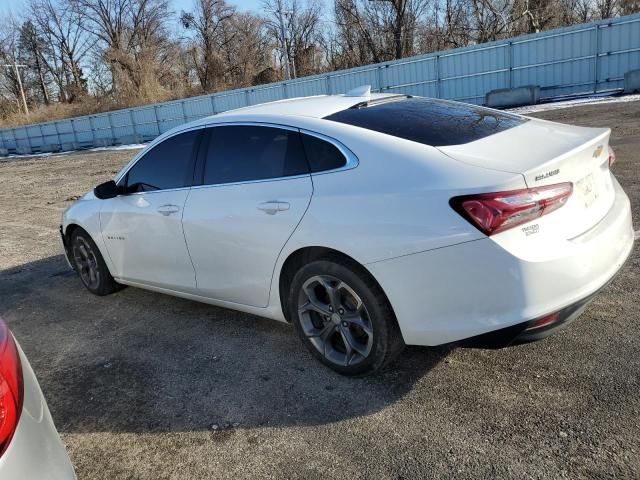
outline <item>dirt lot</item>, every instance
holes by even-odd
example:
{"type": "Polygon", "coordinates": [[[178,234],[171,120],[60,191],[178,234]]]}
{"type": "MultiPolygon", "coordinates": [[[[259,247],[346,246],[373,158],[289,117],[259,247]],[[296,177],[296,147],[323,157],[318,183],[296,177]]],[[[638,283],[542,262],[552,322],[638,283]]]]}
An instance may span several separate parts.
{"type": "MultiPolygon", "coordinates": [[[[626,268],[569,329],[542,342],[499,351],[456,348],[409,348],[388,371],[363,379],[343,379],[316,363],[299,343],[289,326],[218,308],[130,288],[101,299],[88,293],[64,263],[56,232],[60,214],[73,198],[111,175],[133,155],[132,151],[80,154],[0,163],[0,313],[10,324],[32,364],[80,478],[328,478],[523,477],[540,478],[640,478],[640,252],[637,245],[626,268]]],[[[544,118],[586,125],[611,126],[618,157],[614,170],[632,200],[636,223],[640,217],[640,102],[575,107],[537,114],[544,118]]]]}

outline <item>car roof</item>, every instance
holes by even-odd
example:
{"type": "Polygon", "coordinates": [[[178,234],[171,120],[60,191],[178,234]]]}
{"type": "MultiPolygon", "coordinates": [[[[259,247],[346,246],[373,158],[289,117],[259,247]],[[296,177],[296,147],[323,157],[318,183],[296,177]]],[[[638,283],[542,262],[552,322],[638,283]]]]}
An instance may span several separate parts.
{"type": "Polygon", "coordinates": [[[364,95],[343,94],[335,95],[323,95],[286,99],[239,108],[223,112],[197,120],[181,126],[183,128],[228,121],[260,119],[266,117],[272,118],[277,116],[290,117],[322,118],[349,108],[364,102],[379,101],[383,99],[397,97],[397,94],[368,93],[364,95]]]}
{"type": "Polygon", "coordinates": [[[382,99],[395,96],[394,94],[374,94],[376,93],[364,96],[332,95],[320,95],[316,96],[287,99],[255,105],[228,111],[219,114],[219,116],[235,114],[260,114],[298,116],[321,118],[346,109],[363,102],[382,99]]]}

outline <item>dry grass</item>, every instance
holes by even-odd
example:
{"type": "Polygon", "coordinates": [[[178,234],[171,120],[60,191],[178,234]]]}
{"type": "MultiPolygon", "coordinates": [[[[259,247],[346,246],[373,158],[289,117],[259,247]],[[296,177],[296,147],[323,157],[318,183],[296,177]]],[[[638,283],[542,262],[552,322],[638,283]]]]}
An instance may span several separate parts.
{"type": "Polygon", "coordinates": [[[53,103],[47,106],[42,105],[30,110],[29,116],[25,115],[23,111],[18,111],[17,106],[12,105],[9,109],[5,108],[0,117],[0,128],[10,128],[18,126],[45,122],[111,111],[177,99],[183,96],[175,92],[171,92],[158,88],[141,96],[127,95],[117,101],[105,97],[99,98],[87,95],[72,103],[53,103]]]}

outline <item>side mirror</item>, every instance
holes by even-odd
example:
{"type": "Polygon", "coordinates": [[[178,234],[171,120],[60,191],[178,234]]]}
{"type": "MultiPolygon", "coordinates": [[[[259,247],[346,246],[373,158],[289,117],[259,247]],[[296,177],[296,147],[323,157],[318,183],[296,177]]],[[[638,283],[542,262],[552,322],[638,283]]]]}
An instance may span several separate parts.
{"type": "Polygon", "coordinates": [[[116,197],[118,194],[118,188],[114,180],[110,180],[110,181],[103,183],[99,185],[94,188],[94,195],[99,199],[108,199],[116,197]]]}

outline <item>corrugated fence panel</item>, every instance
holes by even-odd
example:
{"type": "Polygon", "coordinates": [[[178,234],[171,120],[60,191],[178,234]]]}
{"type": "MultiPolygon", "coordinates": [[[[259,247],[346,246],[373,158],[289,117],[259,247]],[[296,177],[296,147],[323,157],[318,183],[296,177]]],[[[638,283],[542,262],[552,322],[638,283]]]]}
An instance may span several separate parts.
{"type": "Polygon", "coordinates": [[[81,117],[72,120],[74,130],[76,133],[76,138],[78,142],[89,144],[93,144],[93,133],[91,125],[88,117],[81,117]]]}
{"type": "Polygon", "coordinates": [[[640,61],[640,22],[628,21],[602,26],[599,30],[600,55],[599,60],[598,81],[606,88],[619,88],[623,86],[623,81],[624,73],[629,70],[629,65],[634,65],[639,69],[640,61]]]}
{"type": "Polygon", "coordinates": [[[435,56],[396,64],[390,63],[384,65],[380,68],[379,75],[381,82],[381,87],[382,91],[392,88],[399,88],[421,84],[435,83],[437,77],[436,66],[437,60],[435,56]]]}
{"type": "Polygon", "coordinates": [[[394,87],[389,88],[384,90],[385,93],[399,93],[409,95],[431,97],[438,97],[436,89],[437,88],[435,82],[430,83],[424,83],[394,87]]]}
{"type": "Polygon", "coordinates": [[[163,132],[161,129],[161,125],[156,114],[158,107],[154,105],[130,111],[133,116],[133,124],[127,134],[130,135],[137,134],[142,135],[145,140],[151,140],[163,132]]]}
{"type": "Polygon", "coordinates": [[[625,71],[640,69],[640,14],[635,14],[462,48],[275,83],[191,98],[77,118],[0,130],[0,146],[13,152],[16,148],[37,150],[43,145],[78,142],[83,146],[88,146],[101,139],[119,139],[136,134],[148,140],[186,122],[231,109],[288,98],[325,94],[343,93],[359,85],[370,84],[373,91],[392,92],[452,99],[481,104],[489,90],[527,85],[540,85],[543,97],[611,90],[621,88],[625,71]]]}
{"type": "Polygon", "coordinates": [[[0,147],[8,149],[15,149],[15,142],[13,136],[13,130],[0,130],[0,147]]]}
{"type": "Polygon", "coordinates": [[[27,133],[27,129],[24,127],[18,127],[14,129],[16,148],[29,148],[31,147],[27,133]]]}
{"type": "Polygon", "coordinates": [[[343,93],[359,86],[369,84],[373,90],[380,90],[379,79],[377,72],[378,68],[367,68],[353,71],[339,72],[334,72],[331,77],[332,85],[332,91],[343,93]]]}
{"type": "Polygon", "coordinates": [[[246,99],[246,95],[243,91],[239,92],[235,90],[234,92],[214,95],[215,107],[216,113],[224,111],[242,107],[247,106],[246,99]]]}
{"type": "Polygon", "coordinates": [[[110,120],[112,127],[113,135],[116,139],[124,137],[133,134],[131,125],[132,123],[132,119],[129,111],[118,111],[110,113],[110,120]]]}
{"type": "Polygon", "coordinates": [[[113,138],[113,134],[111,126],[109,120],[109,116],[106,114],[103,114],[90,117],[93,131],[94,133],[94,139],[108,139],[113,138]]]}
{"type": "Polygon", "coordinates": [[[57,131],[57,127],[55,123],[49,123],[45,124],[42,124],[41,127],[43,138],[43,144],[47,145],[48,144],[60,144],[61,142],[57,131]]]}
{"type": "Polygon", "coordinates": [[[195,99],[189,99],[184,101],[184,110],[187,117],[189,121],[212,115],[213,111],[211,101],[209,97],[199,97],[195,99]]]}
{"type": "Polygon", "coordinates": [[[257,104],[280,100],[285,98],[285,91],[282,85],[278,84],[279,85],[268,86],[270,87],[257,87],[249,91],[249,100],[250,104],[257,104]]]}
{"type": "Polygon", "coordinates": [[[477,50],[469,49],[455,53],[442,55],[438,59],[440,82],[439,90],[442,98],[459,100],[474,103],[483,103],[485,92],[498,88],[504,88],[508,86],[509,77],[508,70],[508,44],[504,43],[489,45],[477,50]]]}
{"type": "Polygon", "coordinates": [[[64,120],[56,122],[55,121],[59,135],[61,144],[67,143],[71,143],[75,142],[75,134],[74,129],[72,123],[70,119],[64,120]]]}
{"type": "Polygon", "coordinates": [[[330,86],[332,81],[330,73],[326,76],[322,77],[317,77],[305,78],[286,84],[287,98],[299,97],[331,93],[330,92],[330,86]]]}
{"type": "Polygon", "coordinates": [[[542,96],[548,97],[571,93],[582,93],[596,90],[595,75],[595,67],[597,47],[597,30],[594,26],[588,27],[583,27],[543,37],[537,37],[519,41],[514,41],[512,45],[512,64],[513,70],[512,77],[514,86],[530,85],[538,85],[543,89],[542,96]]]}
{"type": "Polygon", "coordinates": [[[43,141],[42,132],[40,125],[30,125],[26,127],[26,135],[29,139],[29,143],[32,147],[35,146],[39,146],[43,145],[43,141]]]}

